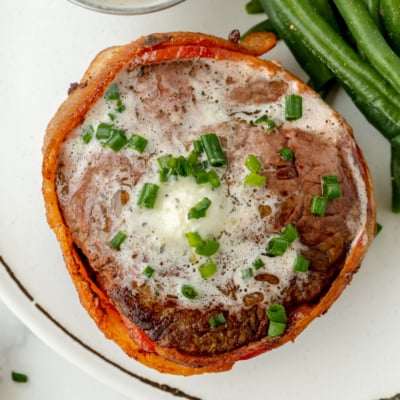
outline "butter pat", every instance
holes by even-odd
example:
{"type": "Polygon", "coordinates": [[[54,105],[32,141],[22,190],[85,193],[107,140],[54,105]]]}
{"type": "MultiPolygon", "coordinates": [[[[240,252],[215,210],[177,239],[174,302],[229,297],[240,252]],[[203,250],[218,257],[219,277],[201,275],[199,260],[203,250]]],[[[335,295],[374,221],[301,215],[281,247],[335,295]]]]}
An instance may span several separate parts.
{"type": "Polygon", "coordinates": [[[198,185],[192,177],[180,177],[179,179],[165,184],[161,184],[155,208],[151,210],[138,210],[147,220],[148,225],[147,228],[157,233],[158,238],[165,246],[165,251],[174,250],[178,246],[186,246],[187,242],[185,236],[186,232],[197,232],[203,237],[218,237],[223,229],[227,221],[232,208],[231,202],[227,196],[223,187],[212,189],[209,184],[204,184],[198,185]],[[206,213],[206,217],[197,219],[188,219],[187,215],[190,208],[196,204],[205,197],[211,199],[211,204],[206,213]]]}

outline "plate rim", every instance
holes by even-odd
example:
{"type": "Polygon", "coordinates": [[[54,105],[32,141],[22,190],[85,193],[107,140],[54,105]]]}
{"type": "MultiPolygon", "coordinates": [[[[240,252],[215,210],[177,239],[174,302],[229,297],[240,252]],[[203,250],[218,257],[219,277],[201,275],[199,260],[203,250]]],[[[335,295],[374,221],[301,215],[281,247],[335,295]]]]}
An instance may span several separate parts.
{"type": "Polygon", "coordinates": [[[148,399],[148,394],[152,395],[158,391],[176,398],[180,398],[188,400],[202,400],[198,397],[170,384],[159,382],[131,371],[110,359],[75,335],[59,321],[43,306],[32,295],[7,261],[4,256],[0,254],[0,264],[8,279],[0,281],[0,299],[39,339],[72,364],[97,380],[106,384],[110,387],[124,395],[129,396],[129,392],[120,381],[116,383],[106,371],[111,369],[128,377],[135,379],[143,390],[135,392],[135,400],[140,395],[143,400],[148,399]],[[92,357],[96,358],[97,362],[99,361],[107,368],[99,368],[98,364],[92,361],[92,357]],[[70,344],[64,345],[68,340],[72,340],[70,344]],[[88,353],[91,357],[85,357],[88,353]]]}

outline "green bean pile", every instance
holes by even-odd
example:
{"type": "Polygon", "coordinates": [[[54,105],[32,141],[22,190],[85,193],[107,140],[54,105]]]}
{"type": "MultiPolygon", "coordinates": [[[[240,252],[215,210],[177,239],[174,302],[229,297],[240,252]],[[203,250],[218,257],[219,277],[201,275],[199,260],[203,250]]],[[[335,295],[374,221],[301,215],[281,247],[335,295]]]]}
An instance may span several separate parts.
{"type": "Polygon", "coordinates": [[[337,81],[342,86],[365,117],[390,142],[391,154],[392,211],[400,214],[400,0],[251,0],[245,5],[248,13],[266,13],[268,18],[248,31],[273,31],[285,41],[296,59],[310,78],[309,85],[324,96],[337,81]]]}

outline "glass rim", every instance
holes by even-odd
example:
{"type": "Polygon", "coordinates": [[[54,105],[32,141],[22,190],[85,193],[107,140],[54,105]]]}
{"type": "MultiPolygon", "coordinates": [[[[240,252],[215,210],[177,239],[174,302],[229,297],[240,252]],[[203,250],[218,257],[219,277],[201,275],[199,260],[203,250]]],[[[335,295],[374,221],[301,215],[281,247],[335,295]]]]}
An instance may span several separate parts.
{"type": "Polygon", "coordinates": [[[131,5],[129,0],[126,1],[127,4],[113,5],[103,4],[106,2],[99,0],[67,0],[71,3],[93,11],[97,11],[103,13],[109,14],[124,15],[137,15],[150,13],[162,10],[174,6],[186,0],[170,0],[160,1],[161,0],[146,1],[151,4],[144,6],[137,6],[131,5]]]}

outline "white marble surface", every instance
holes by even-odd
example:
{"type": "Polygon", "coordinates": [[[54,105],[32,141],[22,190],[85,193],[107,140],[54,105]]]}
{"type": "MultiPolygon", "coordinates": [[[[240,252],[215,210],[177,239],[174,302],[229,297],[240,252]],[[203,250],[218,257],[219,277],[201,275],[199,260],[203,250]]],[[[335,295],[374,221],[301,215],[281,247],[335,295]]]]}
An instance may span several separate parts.
{"type": "Polygon", "coordinates": [[[87,374],[66,360],[50,348],[39,339],[0,301],[0,400],[72,400],[90,399],[103,400],[127,400],[127,397],[116,392],[110,388],[87,374]],[[11,378],[11,371],[21,372],[28,376],[28,383],[16,383],[11,378]]]}

